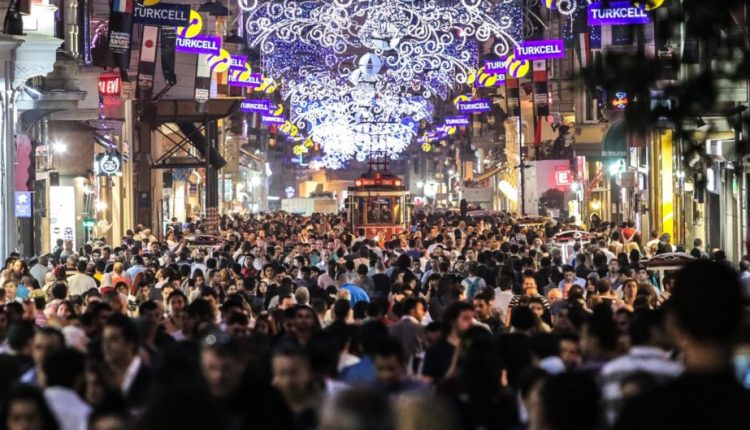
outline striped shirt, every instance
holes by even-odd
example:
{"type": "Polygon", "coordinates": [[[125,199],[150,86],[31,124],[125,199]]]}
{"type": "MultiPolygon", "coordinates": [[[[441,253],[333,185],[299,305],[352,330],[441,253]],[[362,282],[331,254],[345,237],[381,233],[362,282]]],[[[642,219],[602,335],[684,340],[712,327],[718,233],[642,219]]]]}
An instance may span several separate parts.
{"type": "Polygon", "coordinates": [[[600,376],[600,383],[607,419],[610,424],[614,423],[624,404],[624,398],[621,384],[629,377],[639,373],[643,373],[653,377],[656,383],[661,384],[677,377],[683,372],[682,364],[669,359],[669,354],[660,348],[648,346],[632,346],[627,354],[611,361],[602,368],[600,376]]]}
{"type": "MultiPolygon", "coordinates": [[[[518,306],[523,303],[530,298],[530,296],[520,295],[515,295],[510,301],[508,307],[509,309],[513,309],[514,307],[518,306]]],[[[540,298],[542,302],[545,309],[548,310],[550,309],[550,304],[546,297],[538,294],[534,297],[540,298]]]]}

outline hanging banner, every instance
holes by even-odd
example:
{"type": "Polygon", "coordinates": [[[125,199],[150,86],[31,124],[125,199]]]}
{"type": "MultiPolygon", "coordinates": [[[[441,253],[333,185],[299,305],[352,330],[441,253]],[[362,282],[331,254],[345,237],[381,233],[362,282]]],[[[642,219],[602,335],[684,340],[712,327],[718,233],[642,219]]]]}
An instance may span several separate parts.
{"type": "Polygon", "coordinates": [[[178,34],[176,40],[176,51],[195,54],[212,54],[216,55],[220,53],[222,41],[221,36],[196,36],[192,38],[184,37],[178,34]]]}
{"type": "Polygon", "coordinates": [[[242,112],[253,113],[268,113],[270,110],[272,105],[271,101],[267,100],[260,100],[253,99],[249,100],[243,100],[240,105],[240,109],[242,112]]]}
{"type": "Polygon", "coordinates": [[[161,3],[150,6],[144,6],[136,2],[134,9],[133,18],[135,23],[145,24],[159,26],[166,26],[173,27],[190,25],[190,6],[188,5],[165,3],[161,3]]]}
{"type": "Polygon", "coordinates": [[[94,165],[94,173],[98,176],[116,176],[120,175],[122,167],[122,159],[121,154],[117,151],[113,151],[111,152],[95,154],[94,165]]]}
{"type": "Polygon", "coordinates": [[[209,54],[199,54],[197,61],[195,83],[195,90],[194,97],[197,102],[205,102],[210,98],[211,76],[211,71],[208,62],[208,58],[209,54]]]}
{"type": "Polygon", "coordinates": [[[174,85],[177,81],[177,77],[175,71],[175,54],[176,34],[174,28],[170,27],[160,27],[161,62],[162,70],[165,81],[168,85],[174,85]]]}
{"type": "Polygon", "coordinates": [[[532,65],[533,69],[533,83],[534,105],[534,112],[536,117],[545,117],[549,115],[548,73],[547,73],[546,60],[535,60],[532,65]]]}
{"type": "Polygon", "coordinates": [[[561,58],[565,56],[564,47],[564,41],[561,39],[552,39],[548,40],[525,41],[514,47],[514,57],[519,60],[535,60],[561,58]]]}
{"type": "Polygon", "coordinates": [[[286,123],[286,119],[284,116],[266,115],[262,115],[261,119],[261,123],[265,125],[281,125],[286,123]]]}
{"type": "Polygon", "coordinates": [[[507,78],[506,93],[507,110],[508,116],[520,116],[521,112],[520,107],[520,95],[519,80],[512,78],[507,78]]]}
{"type": "Polygon", "coordinates": [[[486,73],[497,74],[504,74],[507,72],[506,65],[506,59],[499,59],[495,60],[486,60],[484,63],[484,69],[486,73]]]}
{"type": "Polygon", "coordinates": [[[29,191],[15,191],[15,214],[16,218],[32,218],[32,193],[29,191]]]}
{"type": "Polygon", "coordinates": [[[135,0],[112,0],[108,24],[109,22],[108,30],[109,52],[112,56],[112,63],[115,67],[119,67],[123,79],[127,79],[127,69],[130,64],[130,45],[133,23],[132,12],[133,14],[135,0]]]}
{"type": "Polygon", "coordinates": [[[479,100],[462,101],[458,102],[458,111],[464,113],[478,113],[487,112],[491,111],[491,101],[486,99],[477,99],[479,100]]]}
{"type": "Polygon", "coordinates": [[[75,210],[75,188],[72,186],[51,186],[49,194],[50,236],[50,243],[55,243],[58,239],[69,240],[73,242],[73,249],[76,249],[75,226],[76,213],[75,210]]]}
{"type": "Polygon", "coordinates": [[[232,71],[228,76],[227,84],[231,86],[238,86],[251,87],[253,88],[258,87],[262,84],[263,78],[262,74],[258,73],[249,73],[245,71],[232,71]]]}
{"type": "Polygon", "coordinates": [[[138,99],[141,103],[145,103],[151,100],[153,94],[154,78],[156,67],[156,59],[159,31],[159,27],[147,25],[143,27],[139,64],[138,68],[137,91],[137,95],[138,99]]]}
{"type": "Polygon", "coordinates": [[[231,55],[230,60],[230,69],[240,69],[244,71],[246,68],[247,61],[247,57],[243,55],[231,55]]]}
{"type": "Polygon", "coordinates": [[[647,11],[643,6],[639,6],[627,1],[622,1],[618,2],[610,2],[608,7],[601,3],[593,3],[589,5],[587,10],[588,22],[589,26],[614,25],[622,25],[645,24],[650,22],[650,18],[647,11]]]}
{"type": "Polygon", "coordinates": [[[470,125],[470,121],[468,116],[466,115],[462,115],[460,116],[446,117],[445,120],[445,125],[454,127],[457,126],[468,126],[470,125]]]}

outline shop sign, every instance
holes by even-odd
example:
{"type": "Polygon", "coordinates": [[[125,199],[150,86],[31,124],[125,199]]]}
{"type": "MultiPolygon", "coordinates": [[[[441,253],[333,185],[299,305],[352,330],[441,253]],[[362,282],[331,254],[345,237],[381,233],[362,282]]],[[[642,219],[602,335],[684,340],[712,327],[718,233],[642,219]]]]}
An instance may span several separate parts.
{"type": "Polygon", "coordinates": [[[250,113],[266,113],[270,111],[272,105],[271,101],[267,100],[243,100],[240,104],[240,111],[250,113]]]}
{"type": "Polygon", "coordinates": [[[447,117],[445,119],[445,125],[448,126],[466,126],[470,125],[470,122],[468,116],[464,115],[459,116],[447,117]]]}
{"type": "Polygon", "coordinates": [[[564,41],[561,39],[548,39],[550,40],[529,41],[525,41],[514,48],[514,58],[521,60],[540,60],[545,59],[560,58],[564,57],[564,41]]]}
{"type": "Polygon", "coordinates": [[[220,36],[197,36],[193,38],[187,38],[178,35],[176,39],[176,51],[195,54],[212,54],[216,55],[220,53],[221,45],[222,41],[220,36]]]}
{"type": "Polygon", "coordinates": [[[94,169],[97,176],[111,176],[120,174],[122,166],[122,162],[120,154],[116,152],[111,153],[102,153],[96,154],[95,159],[94,169]]]}
{"type": "Polygon", "coordinates": [[[163,3],[156,4],[150,7],[141,5],[137,1],[134,8],[133,19],[135,23],[146,24],[158,26],[186,26],[190,24],[190,6],[181,4],[163,3]]]}
{"type": "Polygon", "coordinates": [[[479,100],[464,101],[458,102],[458,111],[465,113],[472,113],[491,112],[491,101],[487,99],[477,99],[479,100]]]}
{"type": "Polygon", "coordinates": [[[562,187],[569,187],[573,183],[574,177],[573,173],[569,170],[556,170],[555,173],[555,182],[557,186],[562,187]]]}
{"type": "Polygon", "coordinates": [[[588,16],[588,25],[592,26],[611,25],[622,25],[645,24],[650,22],[650,18],[646,10],[643,6],[635,5],[630,2],[610,2],[608,7],[601,3],[593,3],[589,5],[587,10],[588,16]]]}
{"type": "Polygon", "coordinates": [[[119,74],[115,73],[104,73],[99,76],[98,88],[100,96],[119,96],[121,92],[121,78],[119,74]]]}
{"type": "Polygon", "coordinates": [[[243,55],[231,55],[230,60],[230,69],[238,69],[245,70],[246,67],[247,57],[243,55]]]}
{"type": "Polygon", "coordinates": [[[29,191],[15,191],[15,214],[16,218],[32,218],[32,193],[29,191]]]}

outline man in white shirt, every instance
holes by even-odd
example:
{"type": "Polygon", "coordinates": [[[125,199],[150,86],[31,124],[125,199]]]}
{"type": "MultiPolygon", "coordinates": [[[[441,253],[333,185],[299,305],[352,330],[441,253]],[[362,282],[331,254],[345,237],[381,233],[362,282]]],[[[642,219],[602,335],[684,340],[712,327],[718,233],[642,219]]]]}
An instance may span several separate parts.
{"type": "Polygon", "coordinates": [[[510,302],[514,295],[512,291],[513,280],[509,277],[498,277],[498,286],[495,290],[495,297],[494,304],[498,311],[502,321],[503,321],[507,313],[510,302]]]}
{"type": "Polygon", "coordinates": [[[71,348],[66,348],[53,352],[45,358],[43,365],[46,387],[44,391],[44,396],[58,423],[61,430],[88,430],[88,419],[92,409],[89,405],[80,398],[76,391],[83,385],[84,377],[84,368],[85,358],[83,353],[71,348]]]}
{"type": "Polygon", "coordinates": [[[40,256],[36,264],[30,268],[30,273],[39,283],[40,287],[45,285],[45,279],[46,275],[50,270],[48,266],[49,262],[47,254],[42,256],[40,256]]]}
{"type": "Polygon", "coordinates": [[[86,273],[87,265],[86,261],[81,260],[77,264],[77,273],[68,278],[68,288],[69,296],[74,296],[78,295],[81,296],[91,289],[96,289],[97,287],[96,281],[86,273]]]}

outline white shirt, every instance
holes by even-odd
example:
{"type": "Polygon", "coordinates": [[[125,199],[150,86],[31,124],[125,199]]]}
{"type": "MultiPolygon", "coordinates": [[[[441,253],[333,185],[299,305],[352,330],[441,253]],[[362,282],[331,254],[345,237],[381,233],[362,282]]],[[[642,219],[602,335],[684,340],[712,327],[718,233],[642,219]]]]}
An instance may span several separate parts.
{"type": "Polygon", "coordinates": [[[71,296],[82,295],[91,289],[96,289],[97,287],[96,281],[90,275],[79,273],[74,274],[68,279],[69,295],[71,296]]]}
{"type": "Polygon", "coordinates": [[[133,384],[142,364],[140,356],[136,355],[131,362],[127,370],[122,382],[121,387],[123,394],[127,394],[133,384]]]}
{"type": "Polygon", "coordinates": [[[513,292],[510,290],[502,291],[499,287],[495,289],[495,305],[499,312],[501,316],[506,316],[507,312],[510,302],[513,296],[513,292]]]}
{"type": "Polygon", "coordinates": [[[91,407],[87,404],[72,390],[62,387],[57,386],[44,389],[44,396],[58,423],[61,430],[87,430],[88,426],[88,419],[91,412],[91,407]]]}

